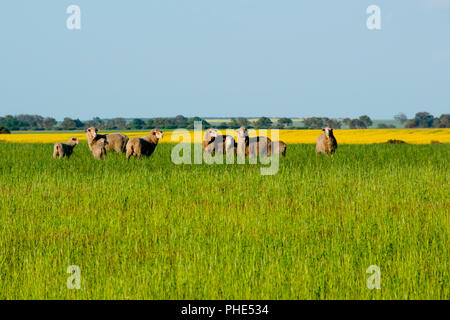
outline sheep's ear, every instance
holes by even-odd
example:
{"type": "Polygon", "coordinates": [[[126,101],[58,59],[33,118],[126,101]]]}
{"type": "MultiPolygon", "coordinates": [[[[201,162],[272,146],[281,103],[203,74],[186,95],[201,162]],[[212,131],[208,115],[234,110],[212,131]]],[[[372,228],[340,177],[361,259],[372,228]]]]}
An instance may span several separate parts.
{"type": "Polygon", "coordinates": [[[96,127],[95,132],[98,132],[98,129],[96,127]]]}
{"type": "Polygon", "coordinates": [[[322,129],[322,131],[325,131],[325,129],[322,129]]]}

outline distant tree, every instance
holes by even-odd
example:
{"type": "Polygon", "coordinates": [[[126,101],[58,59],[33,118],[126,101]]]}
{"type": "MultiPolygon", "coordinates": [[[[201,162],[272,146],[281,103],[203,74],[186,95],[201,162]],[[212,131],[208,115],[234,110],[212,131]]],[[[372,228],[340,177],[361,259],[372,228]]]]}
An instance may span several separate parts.
{"type": "Polygon", "coordinates": [[[154,119],[148,119],[147,121],[146,119],[146,123],[145,127],[148,129],[152,129],[157,126],[154,125],[154,119]]]}
{"type": "Polygon", "coordinates": [[[344,119],[344,123],[346,123],[350,129],[366,129],[369,127],[373,124],[372,120],[366,115],[362,115],[364,116],[360,116],[359,119],[351,119],[349,122],[346,117],[346,119],[344,119]]]}
{"type": "Polygon", "coordinates": [[[106,124],[103,120],[98,117],[95,117],[91,120],[89,120],[84,123],[84,126],[89,128],[90,127],[94,127],[100,130],[102,130],[106,129],[106,124]]]}
{"type": "Polygon", "coordinates": [[[186,128],[193,128],[193,124],[195,120],[203,122],[205,126],[210,124],[204,120],[198,117],[196,117],[189,119],[181,115],[179,115],[174,118],[159,118],[151,119],[147,120],[146,126],[149,127],[154,127],[167,129],[186,128]]]}
{"type": "Polygon", "coordinates": [[[310,129],[321,129],[325,126],[324,119],[325,118],[313,117],[309,117],[311,118],[306,118],[303,120],[304,126],[305,128],[310,129]]]}
{"type": "Polygon", "coordinates": [[[363,122],[365,124],[365,128],[369,128],[373,123],[370,117],[366,115],[361,115],[363,116],[360,116],[359,120],[363,122]]]}
{"type": "Polygon", "coordinates": [[[128,128],[131,129],[143,129],[145,127],[146,123],[142,119],[136,118],[134,119],[128,123],[128,128]]]}
{"type": "Polygon", "coordinates": [[[246,127],[249,127],[250,125],[250,123],[248,119],[243,117],[238,117],[236,120],[236,121],[240,128],[242,126],[246,127]]]}
{"type": "Polygon", "coordinates": [[[152,120],[153,127],[162,128],[169,128],[171,127],[167,118],[156,118],[152,120]]]}
{"type": "Polygon", "coordinates": [[[108,119],[105,124],[105,129],[110,130],[116,130],[117,128],[117,127],[114,120],[112,119],[108,119]]]}
{"type": "Polygon", "coordinates": [[[289,118],[283,117],[284,118],[279,118],[277,122],[277,123],[281,128],[288,127],[292,126],[293,125],[293,121],[289,118]]]}
{"type": "Polygon", "coordinates": [[[230,122],[228,122],[228,127],[230,128],[234,128],[236,129],[240,127],[240,125],[238,123],[236,118],[231,118],[230,122]]]}
{"type": "Polygon", "coordinates": [[[261,117],[257,119],[254,124],[255,128],[260,129],[266,128],[270,128],[272,126],[272,122],[269,118],[265,117],[261,117]]]}
{"type": "Polygon", "coordinates": [[[278,121],[272,125],[271,129],[285,129],[285,126],[280,124],[279,122],[278,124],[278,121]]]}
{"type": "Polygon", "coordinates": [[[9,126],[9,122],[8,124],[7,118],[8,116],[4,117],[0,117],[0,126],[5,127],[6,130],[9,126]]]}
{"type": "Polygon", "coordinates": [[[95,122],[93,120],[89,120],[85,122],[85,124],[86,128],[93,127],[95,127],[95,122]]]}
{"type": "Polygon", "coordinates": [[[15,117],[19,123],[19,127],[20,126],[22,130],[42,130],[44,129],[43,122],[44,118],[39,115],[35,115],[21,114],[15,117]]]}
{"type": "Polygon", "coordinates": [[[351,127],[350,126],[351,119],[347,117],[348,118],[344,118],[342,121],[347,127],[351,127]]]}
{"type": "Polygon", "coordinates": [[[43,125],[45,129],[50,130],[55,128],[57,124],[57,122],[54,118],[48,117],[43,120],[43,125]]]}
{"type": "Polygon", "coordinates": [[[377,128],[381,129],[396,128],[396,126],[391,124],[379,123],[377,126],[377,128]]]}
{"type": "Polygon", "coordinates": [[[439,119],[440,120],[439,127],[442,128],[450,128],[450,114],[442,114],[439,119]]]}
{"type": "MultiPolygon", "coordinates": [[[[83,122],[78,119],[73,120],[75,123],[75,127],[76,129],[80,129],[84,127],[86,125],[83,122]]],[[[105,128],[103,126],[99,126],[96,128],[103,129],[105,128]]]]}
{"type": "Polygon", "coordinates": [[[126,130],[127,128],[127,123],[125,119],[120,117],[118,118],[113,119],[116,129],[121,130],[126,130]]]}
{"type": "Polygon", "coordinates": [[[60,129],[67,130],[72,130],[76,129],[76,122],[70,118],[69,117],[65,117],[63,121],[59,126],[60,129]]]}
{"type": "Polygon", "coordinates": [[[429,128],[433,127],[434,123],[436,125],[435,119],[432,115],[427,112],[418,112],[413,119],[409,120],[407,126],[409,128],[429,128]]]}
{"type": "Polygon", "coordinates": [[[10,134],[10,131],[6,128],[2,126],[0,126],[0,134],[10,134]]]}
{"type": "Polygon", "coordinates": [[[100,130],[104,130],[106,126],[105,127],[105,122],[101,119],[98,117],[94,117],[93,120],[94,124],[93,126],[100,130]]]}
{"type": "Polygon", "coordinates": [[[11,115],[7,115],[2,119],[4,119],[2,125],[6,127],[8,129],[12,131],[13,130],[19,130],[20,128],[20,123],[17,119],[17,118],[11,115]]]}
{"type": "Polygon", "coordinates": [[[246,128],[250,127],[250,123],[247,118],[241,117],[237,117],[239,118],[232,118],[228,124],[229,127],[232,128],[240,128],[241,126],[248,127],[246,128]]]}
{"type": "Polygon", "coordinates": [[[217,125],[216,126],[217,129],[225,129],[230,128],[229,124],[230,126],[229,122],[227,123],[228,122],[223,122],[221,123],[220,123],[217,125]]]}
{"type": "MultiPolygon", "coordinates": [[[[187,118],[182,115],[177,115],[174,119],[175,124],[177,128],[186,128],[188,125],[188,118],[187,118]]],[[[200,122],[201,120],[201,119],[197,117],[195,118],[198,118],[200,122]]]]}
{"type": "Polygon", "coordinates": [[[352,129],[366,129],[367,127],[366,123],[359,119],[352,119],[349,124],[349,128],[352,129]]]}
{"type": "Polygon", "coordinates": [[[432,128],[439,128],[440,126],[440,120],[439,118],[435,118],[433,119],[432,128]]]}
{"type": "Polygon", "coordinates": [[[187,126],[186,124],[185,128],[190,129],[194,129],[195,122],[201,122],[202,124],[202,128],[204,129],[210,127],[211,127],[210,123],[205,120],[200,118],[201,117],[192,117],[194,118],[190,118],[187,122],[187,126]]]}
{"type": "Polygon", "coordinates": [[[399,122],[403,125],[404,124],[408,121],[407,116],[403,113],[398,113],[398,114],[394,116],[394,119],[399,122]]]}
{"type": "Polygon", "coordinates": [[[321,129],[328,126],[332,128],[339,129],[341,128],[341,121],[340,121],[336,119],[330,119],[326,117],[313,117],[309,118],[305,118],[303,121],[304,125],[305,128],[310,129],[321,129]]]}
{"type": "Polygon", "coordinates": [[[340,121],[336,119],[330,119],[328,123],[328,126],[334,129],[340,129],[342,124],[342,121],[340,121]]]}

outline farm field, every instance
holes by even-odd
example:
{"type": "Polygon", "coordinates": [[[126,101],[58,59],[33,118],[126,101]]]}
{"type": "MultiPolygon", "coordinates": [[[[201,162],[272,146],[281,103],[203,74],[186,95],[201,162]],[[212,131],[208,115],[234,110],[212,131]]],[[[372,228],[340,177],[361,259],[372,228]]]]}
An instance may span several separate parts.
{"type": "MultiPolygon", "coordinates": [[[[400,140],[412,144],[429,144],[434,142],[443,143],[450,143],[450,129],[351,129],[343,130],[333,130],[339,144],[363,144],[384,143],[391,139],[400,140]]],[[[17,133],[0,135],[0,141],[26,143],[47,143],[64,142],[73,136],[77,137],[80,141],[86,141],[86,133],[78,131],[72,132],[68,131],[64,131],[59,133],[17,133]]],[[[317,136],[321,134],[321,130],[311,130],[294,129],[290,130],[279,130],[279,139],[289,144],[308,144],[315,143],[317,136]]],[[[172,140],[173,131],[164,131],[164,138],[159,142],[166,143],[178,142],[178,140],[172,140]]],[[[135,132],[131,131],[122,131],[130,137],[139,137],[145,135],[149,130],[135,132]]],[[[271,138],[271,130],[249,130],[250,136],[255,136],[257,131],[262,135],[267,135],[271,138]]],[[[228,134],[232,135],[236,138],[235,130],[229,130],[228,134]]],[[[192,142],[194,138],[194,133],[190,130],[190,136],[192,142]]],[[[111,131],[102,131],[102,133],[107,133],[111,131]]],[[[220,132],[225,133],[225,130],[219,130],[220,132]]]]}
{"type": "Polygon", "coordinates": [[[430,144],[431,139],[448,143],[449,130],[428,130],[414,130],[412,134],[402,130],[386,130],[382,139],[374,134],[384,130],[365,130],[365,141],[383,142],[393,138],[426,145],[357,144],[360,138],[357,131],[336,130],[335,135],[341,144],[333,160],[315,155],[312,144],[291,144],[294,139],[316,139],[318,131],[300,130],[291,136],[282,132],[279,137],[289,143],[286,158],[280,158],[280,171],[274,176],[260,176],[260,165],[174,165],[169,157],[174,144],[160,143],[151,158],[126,160],[124,155],[110,153],[105,161],[94,161],[86,142],[81,142],[70,159],[56,160],[51,158],[53,146],[50,142],[67,140],[71,133],[34,135],[3,135],[0,139],[22,143],[0,142],[0,298],[5,299],[450,299],[449,287],[450,173],[449,168],[450,144],[430,144]],[[71,265],[80,266],[82,282],[81,290],[68,290],[66,269],[71,265]],[[381,274],[381,290],[368,290],[366,269],[372,265],[380,266],[381,274]]]}
{"type": "MultiPolygon", "coordinates": [[[[376,129],[377,125],[381,123],[394,125],[398,128],[401,128],[405,126],[398,121],[396,120],[377,120],[373,119],[372,122],[373,120],[372,126],[369,128],[376,129]]],[[[210,124],[215,125],[225,122],[229,122],[231,120],[230,118],[216,119],[210,119],[208,118],[206,119],[210,124]]],[[[294,121],[293,122],[293,127],[298,128],[303,128],[304,126],[303,119],[294,118],[290,120],[294,121]]],[[[248,120],[252,123],[256,121],[258,119],[256,118],[249,118],[248,120]]],[[[270,118],[270,119],[273,123],[277,122],[279,118],[270,118]]],[[[342,129],[348,129],[344,123],[342,129]]]]}

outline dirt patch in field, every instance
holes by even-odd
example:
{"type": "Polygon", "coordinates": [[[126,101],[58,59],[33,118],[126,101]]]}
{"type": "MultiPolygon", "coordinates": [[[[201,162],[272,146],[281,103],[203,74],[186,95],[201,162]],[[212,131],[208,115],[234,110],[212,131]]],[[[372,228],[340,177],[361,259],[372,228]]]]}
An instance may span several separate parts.
{"type": "Polygon", "coordinates": [[[402,140],[390,139],[385,143],[390,144],[407,144],[406,142],[402,140]]]}

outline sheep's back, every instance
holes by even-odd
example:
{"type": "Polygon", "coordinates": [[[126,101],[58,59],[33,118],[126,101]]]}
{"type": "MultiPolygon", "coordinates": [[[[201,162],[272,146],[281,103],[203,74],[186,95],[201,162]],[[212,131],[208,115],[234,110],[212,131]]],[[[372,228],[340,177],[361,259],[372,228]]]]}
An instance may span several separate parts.
{"type": "Polygon", "coordinates": [[[285,154],[287,147],[286,143],[285,143],[282,141],[272,141],[272,152],[275,154],[280,154],[285,155],[285,154]]]}
{"type": "Polygon", "coordinates": [[[107,151],[108,150],[114,150],[118,152],[124,151],[126,150],[126,146],[129,140],[129,138],[125,135],[121,133],[111,133],[106,136],[106,139],[108,143],[106,146],[107,151]]]}
{"type": "Polygon", "coordinates": [[[324,134],[322,134],[317,138],[316,143],[316,151],[317,153],[321,153],[325,152],[325,138],[324,134]]]}

